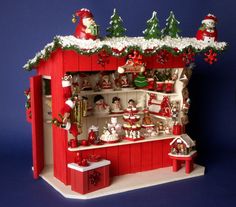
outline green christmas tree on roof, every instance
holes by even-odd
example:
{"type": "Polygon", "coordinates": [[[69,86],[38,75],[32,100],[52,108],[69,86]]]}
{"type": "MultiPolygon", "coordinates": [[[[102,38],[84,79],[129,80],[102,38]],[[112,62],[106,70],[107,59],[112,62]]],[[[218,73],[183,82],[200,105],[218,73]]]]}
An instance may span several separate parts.
{"type": "Polygon", "coordinates": [[[179,38],[179,35],[180,31],[178,27],[180,23],[178,20],[177,21],[174,14],[171,10],[169,17],[166,20],[166,26],[162,31],[162,37],[169,36],[173,38],[179,38]]]}
{"type": "Polygon", "coordinates": [[[150,39],[154,38],[155,39],[159,39],[161,36],[161,32],[159,28],[159,22],[157,18],[157,12],[155,11],[153,11],[151,19],[150,18],[147,22],[147,27],[143,32],[145,40],[146,39],[150,39]]]}
{"type": "Polygon", "coordinates": [[[110,34],[106,35],[109,37],[124,37],[125,35],[126,30],[123,26],[123,21],[122,19],[118,14],[116,10],[117,9],[114,9],[113,14],[110,18],[111,19],[110,21],[110,25],[112,25],[105,30],[110,34]]]}

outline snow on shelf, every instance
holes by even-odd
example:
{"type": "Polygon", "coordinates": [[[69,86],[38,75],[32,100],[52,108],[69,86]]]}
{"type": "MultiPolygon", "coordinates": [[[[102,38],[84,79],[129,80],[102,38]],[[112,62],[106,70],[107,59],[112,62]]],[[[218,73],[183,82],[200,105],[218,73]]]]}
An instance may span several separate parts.
{"type": "Polygon", "coordinates": [[[175,51],[177,49],[180,54],[187,48],[191,47],[196,53],[202,52],[210,48],[218,51],[222,51],[226,48],[227,44],[226,42],[218,42],[206,43],[202,41],[195,38],[187,38],[189,37],[181,38],[176,38],[166,37],[162,39],[149,39],[147,40],[143,37],[122,37],[108,38],[93,40],[87,40],[79,39],[71,35],[69,36],[56,36],[53,41],[45,46],[44,49],[37,53],[34,58],[30,59],[23,67],[27,70],[31,70],[32,68],[37,66],[40,60],[49,58],[52,52],[58,48],[74,50],[81,54],[91,54],[96,53],[103,49],[104,49],[114,56],[123,56],[128,54],[130,50],[134,49],[138,50],[142,53],[145,53],[146,50],[153,54],[157,52],[161,49],[165,49],[175,51]]]}

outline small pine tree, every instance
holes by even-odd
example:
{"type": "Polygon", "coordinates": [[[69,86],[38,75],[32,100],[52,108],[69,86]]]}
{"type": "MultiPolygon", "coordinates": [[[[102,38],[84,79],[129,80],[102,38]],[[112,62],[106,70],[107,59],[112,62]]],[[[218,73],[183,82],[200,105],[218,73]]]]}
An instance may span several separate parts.
{"type": "Polygon", "coordinates": [[[150,39],[154,38],[155,39],[159,39],[161,36],[161,32],[159,28],[159,22],[156,15],[158,13],[155,11],[153,11],[151,19],[150,18],[147,22],[147,27],[143,32],[145,40],[146,39],[150,39]]]}
{"type": "Polygon", "coordinates": [[[106,29],[106,30],[109,34],[106,36],[111,37],[123,37],[125,36],[126,28],[123,27],[123,21],[122,19],[118,14],[116,10],[117,9],[114,9],[113,14],[110,18],[111,19],[110,24],[111,26],[106,29]]]}
{"type": "Polygon", "coordinates": [[[173,12],[171,11],[169,16],[166,20],[166,26],[162,31],[162,37],[169,36],[173,38],[179,38],[179,35],[180,31],[178,27],[178,26],[180,23],[179,21],[175,19],[175,16],[173,12]]]}

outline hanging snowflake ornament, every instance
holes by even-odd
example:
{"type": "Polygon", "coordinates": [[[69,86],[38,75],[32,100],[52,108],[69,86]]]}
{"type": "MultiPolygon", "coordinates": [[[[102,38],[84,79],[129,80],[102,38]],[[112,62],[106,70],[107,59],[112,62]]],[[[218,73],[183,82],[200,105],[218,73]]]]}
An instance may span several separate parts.
{"type": "Polygon", "coordinates": [[[97,63],[101,65],[103,67],[104,67],[106,66],[104,65],[109,63],[109,55],[105,52],[107,51],[103,50],[98,54],[98,58],[97,63]]]}
{"type": "Polygon", "coordinates": [[[188,48],[183,54],[183,61],[187,64],[185,65],[189,65],[192,61],[193,62],[195,58],[193,57],[195,57],[195,53],[193,52],[191,48],[188,48]]]}
{"type": "Polygon", "coordinates": [[[157,53],[156,57],[157,57],[156,61],[161,64],[165,64],[167,61],[168,63],[169,55],[168,51],[164,50],[162,50],[158,53],[157,53]]]}
{"type": "Polygon", "coordinates": [[[215,53],[211,48],[208,52],[204,53],[205,57],[204,60],[210,64],[212,64],[217,61],[217,53],[215,53]]]}

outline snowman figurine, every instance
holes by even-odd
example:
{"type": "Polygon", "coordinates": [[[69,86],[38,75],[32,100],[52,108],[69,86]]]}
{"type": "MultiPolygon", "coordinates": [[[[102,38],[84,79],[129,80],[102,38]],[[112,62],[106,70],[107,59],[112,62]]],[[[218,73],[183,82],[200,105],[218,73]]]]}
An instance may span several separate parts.
{"type": "Polygon", "coordinates": [[[198,31],[197,30],[196,39],[198,40],[202,40],[206,43],[214,43],[212,42],[217,41],[217,36],[218,36],[216,28],[217,19],[216,16],[212,15],[213,14],[208,14],[202,22],[202,24],[198,31]]]}

